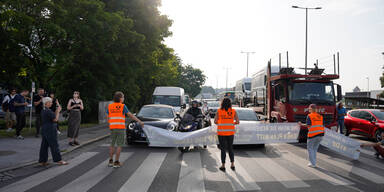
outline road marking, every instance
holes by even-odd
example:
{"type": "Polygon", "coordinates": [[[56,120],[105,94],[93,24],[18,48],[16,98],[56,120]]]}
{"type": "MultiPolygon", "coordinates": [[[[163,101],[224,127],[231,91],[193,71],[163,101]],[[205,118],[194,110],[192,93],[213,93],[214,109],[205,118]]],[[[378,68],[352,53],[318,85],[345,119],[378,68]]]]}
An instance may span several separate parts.
{"type": "Polygon", "coordinates": [[[354,184],[340,177],[334,178],[335,175],[333,173],[324,171],[320,171],[320,169],[316,168],[311,168],[307,166],[308,161],[290,152],[286,151],[279,151],[282,153],[280,153],[283,158],[295,164],[303,169],[308,171],[312,173],[318,177],[331,183],[335,185],[350,185],[354,184]]]}
{"type": "Polygon", "coordinates": [[[140,166],[127,181],[120,189],[119,192],[126,192],[130,191],[141,192],[145,192],[148,190],[161,166],[167,154],[165,153],[150,153],[148,156],[140,166]]]}
{"type": "Polygon", "coordinates": [[[187,153],[183,153],[183,159],[181,162],[181,168],[179,176],[179,178],[177,190],[179,192],[205,192],[205,188],[203,170],[201,163],[201,161],[200,152],[191,152],[187,153]]]}
{"type": "Polygon", "coordinates": [[[48,169],[16,182],[4,187],[0,191],[15,192],[20,192],[28,190],[36,186],[57,176],[78,165],[92,157],[96,155],[98,153],[96,152],[85,152],[71,160],[70,161],[68,165],[58,166],[53,167],[48,169]]]}
{"type": "MultiPolygon", "coordinates": [[[[321,153],[317,153],[317,156],[322,158],[320,160],[327,162],[330,164],[340,168],[350,173],[352,173],[356,175],[358,175],[368,180],[378,184],[383,184],[384,182],[384,177],[373,173],[366,170],[358,167],[354,167],[354,166],[349,164],[351,163],[342,159],[334,160],[335,158],[329,156],[321,153]]],[[[305,149],[297,148],[297,149],[302,151],[306,151],[305,149]]]]}
{"type": "MultiPolygon", "coordinates": [[[[261,190],[261,189],[252,178],[248,173],[244,167],[239,163],[235,163],[236,169],[236,171],[232,171],[228,165],[231,163],[227,163],[226,172],[225,174],[230,182],[235,192],[236,191],[244,191],[261,190]]],[[[221,152],[215,152],[217,160],[221,159],[221,152]]],[[[219,164],[221,167],[221,160],[219,164]]],[[[228,159],[228,154],[227,157],[228,159]]]]}
{"type": "Polygon", "coordinates": [[[374,156],[375,154],[375,152],[370,150],[365,150],[367,149],[360,148],[360,150],[359,148],[360,152],[366,154],[370,156],[374,156]]]}
{"type": "Polygon", "coordinates": [[[246,153],[252,157],[256,157],[255,162],[258,164],[269,173],[278,181],[283,185],[288,188],[297,188],[310,187],[310,185],[309,185],[304,182],[299,178],[283,167],[278,164],[261,152],[257,151],[247,151],[246,153]]]}
{"type": "MultiPolygon", "coordinates": [[[[108,159],[104,161],[97,166],[93,168],[78,178],[64,186],[56,192],[64,192],[83,191],[87,191],[94,186],[99,182],[102,180],[112,172],[114,168],[110,167],[107,166],[107,165],[109,161],[109,157],[108,159]]],[[[120,156],[120,161],[123,162],[129,158],[133,153],[131,152],[127,152],[129,153],[122,152],[120,156]]]]}
{"type": "Polygon", "coordinates": [[[101,144],[100,147],[107,147],[111,146],[111,144],[105,143],[106,144],[101,144]]]}

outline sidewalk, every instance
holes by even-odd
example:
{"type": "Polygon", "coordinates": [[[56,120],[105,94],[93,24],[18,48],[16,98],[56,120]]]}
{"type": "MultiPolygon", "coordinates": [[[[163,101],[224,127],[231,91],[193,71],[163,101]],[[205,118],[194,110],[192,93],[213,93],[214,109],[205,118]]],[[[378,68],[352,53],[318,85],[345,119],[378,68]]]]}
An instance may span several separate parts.
{"type": "MultiPolygon", "coordinates": [[[[33,164],[38,162],[40,146],[41,142],[41,137],[37,138],[33,137],[27,137],[23,140],[19,140],[14,138],[0,138],[0,172],[2,172],[33,164]]],[[[59,145],[63,155],[64,154],[74,150],[75,149],[93,142],[107,137],[109,136],[109,130],[106,124],[101,124],[93,127],[85,128],[81,128],[79,134],[79,138],[80,146],[69,146],[68,141],[66,137],[66,132],[63,132],[59,137],[59,145]]],[[[49,151],[49,158],[51,158],[51,154],[49,151]]]]}

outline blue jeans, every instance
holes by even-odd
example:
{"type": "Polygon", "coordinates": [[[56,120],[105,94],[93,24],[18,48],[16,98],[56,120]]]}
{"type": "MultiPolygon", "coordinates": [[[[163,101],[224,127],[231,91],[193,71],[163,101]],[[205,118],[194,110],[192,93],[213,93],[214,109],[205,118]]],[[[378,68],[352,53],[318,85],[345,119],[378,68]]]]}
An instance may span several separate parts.
{"type": "Polygon", "coordinates": [[[316,166],[316,154],[323,136],[319,136],[312,138],[308,138],[307,141],[307,147],[309,160],[312,165],[316,166]]]}
{"type": "Polygon", "coordinates": [[[338,127],[340,131],[341,134],[343,134],[343,131],[345,127],[344,123],[344,119],[339,119],[338,122],[338,127]]]}

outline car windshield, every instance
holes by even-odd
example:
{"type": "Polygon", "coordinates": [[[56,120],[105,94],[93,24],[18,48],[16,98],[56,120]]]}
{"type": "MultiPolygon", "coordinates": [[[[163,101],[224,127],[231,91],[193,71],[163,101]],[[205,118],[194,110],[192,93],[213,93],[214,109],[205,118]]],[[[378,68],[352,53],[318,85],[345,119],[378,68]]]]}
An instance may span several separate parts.
{"type": "Polygon", "coordinates": [[[331,83],[319,83],[306,82],[302,83],[294,83],[289,86],[289,91],[288,89],[289,96],[289,100],[291,104],[302,104],[304,105],[313,103],[321,105],[334,105],[335,98],[334,95],[333,84],[331,83]]]}
{"type": "Polygon", "coordinates": [[[244,86],[245,90],[250,91],[251,89],[251,83],[245,83],[244,86]]]}
{"type": "Polygon", "coordinates": [[[255,112],[251,110],[238,110],[240,109],[236,110],[236,111],[238,115],[239,120],[242,121],[258,121],[258,120],[257,116],[255,112]]]}
{"type": "Polygon", "coordinates": [[[220,103],[218,102],[208,102],[208,107],[220,107],[220,103]]]}
{"type": "Polygon", "coordinates": [[[384,112],[382,111],[371,111],[376,117],[377,118],[380,120],[384,120],[384,112]]]}
{"type": "Polygon", "coordinates": [[[165,119],[174,118],[174,114],[171,108],[165,107],[143,107],[140,111],[137,116],[149,118],[156,118],[165,119]]]}
{"type": "Polygon", "coordinates": [[[168,96],[156,95],[154,96],[153,97],[153,103],[155,104],[159,104],[170,105],[176,107],[176,106],[180,106],[180,96],[168,96]]]}

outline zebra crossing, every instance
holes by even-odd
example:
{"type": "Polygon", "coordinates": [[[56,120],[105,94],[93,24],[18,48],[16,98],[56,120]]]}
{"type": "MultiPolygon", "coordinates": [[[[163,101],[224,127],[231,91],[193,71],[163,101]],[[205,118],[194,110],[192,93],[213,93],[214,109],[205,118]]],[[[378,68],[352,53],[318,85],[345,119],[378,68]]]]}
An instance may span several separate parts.
{"type": "Polygon", "coordinates": [[[50,186],[51,191],[65,192],[70,191],[99,191],[101,182],[104,186],[105,180],[116,181],[114,191],[122,192],[127,191],[141,192],[150,191],[164,191],[161,186],[176,185],[173,190],[178,192],[233,191],[263,191],[305,190],[310,190],[315,187],[321,188],[323,184],[336,191],[366,191],[358,189],[356,184],[367,183],[375,184],[380,187],[384,187],[384,171],[374,173],[365,167],[369,166],[376,169],[384,170],[384,166],[380,167],[380,162],[372,161],[369,165],[355,165],[350,161],[334,157],[328,154],[318,153],[318,159],[320,167],[316,169],[307,167],[306,153],[305,148],[284,144],[271,146],[273,150],[254,150],[250,149],[236,150],[235,162],[236,171],[228,170],[224,173],[218,170],[220,163],[220,151],[215,147],[209,147],[205,150],[193,150],[183,154],[175,150],[168,151],[153,149],[149,151],[123,151],[120,160],[123,164],[122,168],[116,169],[107,167],[107,160],[102,152],[85,152],[74,158],[69,160],[69,166],[55,166],[22,179],[3,187],[0,191],[9,192],[34,191],[38,186],[40,190],[52,180],[66,173],[77,169],[88,162],[97,162],[94,167],[84,170],[75,177],[71,178],[68,182],[57,186],[50,186]],[[172,153],[178,153],[176,157],[180,156],[179,161],[173,163],[179,165],[172,167],[173,171],[165,172],[161,167],[168,163],[166,158],[172,153]],[[168,183],[154,184],[170,174],[174,174],[178,181],[168,183]],[[131,167],[130,172],[124,172],[124,168],[134,165],[137,167],[131,167]],[[321,181],[322,184],[316,185],[314,181],[321,181]],[[103,159],[95,160],[103,155],[103,159]],[[325,169],[321,165],[329,165],[325,169]],[[157,189],[151,189],[155,184],[157,189]]]}

